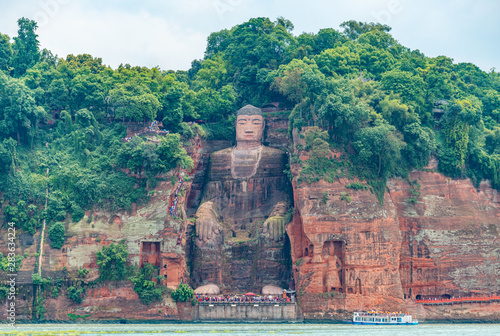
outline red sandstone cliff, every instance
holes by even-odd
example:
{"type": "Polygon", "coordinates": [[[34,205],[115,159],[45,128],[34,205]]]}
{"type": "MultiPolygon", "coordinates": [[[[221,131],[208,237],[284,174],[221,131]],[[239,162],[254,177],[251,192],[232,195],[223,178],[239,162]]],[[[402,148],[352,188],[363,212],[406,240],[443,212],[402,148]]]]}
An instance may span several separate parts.
{"type": "MultiPolygon", "coordinates": [[[[407,180],[395,179],[389,181],[383,205],[379,204],[375,195],[368,189],[354,190],[345,187],[353,180],[341,179],[329,184],[323,181],[309,184],[293,182],[294,219],[287,229],[291,244],[292,267],[302,312],[305,318],[337,319],[348,317],[350,311],[358,309],[408,310],[417,314],[419,318],[438,319],[500,320],[500,305],[495,303],[431,306],[416,305],[414,300],[419,297],[486,295],[500,292],[500,214],[500,194],[483,182],[478,191],[469,180],[453,180],[435,172],[412,172],[408,180],[417,182],[410,184],[407,180]],[[413,202],[411,189],[418,188],[416,183],[420,184],[420,196],[413,202]]],[[[128,241],[133,262],[139,264],[144,257],[167,266],[162,272],[166,275],[168,285],[173,288],[186,274],[185,233],[179,246],[177,242],[186,228],[191,228],[190,222],[168,219],[168,206],[176,186],[167,180],[157,187],[157,192],[148,205],[130,213],[109,214],[96,212],[90,224],[86,220],[69,226],[67,243],[60,251],[46,247],[44,270],[55,279],[64,266],[72,273],[81,267],[96,268],[93,254],[104,244],[124,239],[128,241]]],[[[181,311],[167,298],[157,306],[142,306],[130,284],[123,283],[89,290],[82,304],[77,306],[61,294],[58,299],[46,298],[46,319],[67,320],[67,312],[84,315],[90,312],[93,319],[168,319],[189,318],[189,314],[181,311]]],[[[199,201],[206,160],[212,150],[198,142],[190,149],[198,168],[190,181],[186,182],[180,204],[199,201]]],[[[29,317],[29,311],[32,285],[20,281],[19,316],[29,317]]],[[[24,281],[29,281],[34,266],[35,242],[22,244],[22,250],[31,256],[23,262],[24,281]]],[[[295,177],[300,173],[298,166],[291,166],[295,177]]],[[[220,144],[213,148],[220,149],[220,144]]]]}
{"type": "MultiPolygon", "coordinates": [[[[45,242],[42,273],[43,278],[61,279],[65,285],[55,299],[47,289],[44,293],[46,310],[44,320],[69,320],[68,313],[79,315],[90,315],[86,320],[118,320],[122,319],[137,320],[179,319],[179,313],[176,305],[168,294],[164,295],[163,301],[156,304],[146,305],[141,303],[130,281],[112,282],[105,282],[87,289],[81,304],[77,304],[67,298],[66,288],[77,283],[95,280],[98,276],[95,253],[104,246],[124,240],[127,244],[130,264],[140,266],[146,262],[152,263],[159,268],[159,273],[165,277],[164,285],[174,290],[182,280],[188,280],[185,250],[188,221],[184,209],[184,205],[191,189],[192,180],[189,172],[182,172],[177,168],[160,177],[160,181],[152,193],[148,203],[140,207],[134,206],[131,211],[124,211],[113,213],[97,210],[91,213],[87,211],[85,217],[78,223],[67,223],[65,244],[61,249],[53,249],[45,242]],[[83,279],[79,277],[77,271],[82,268],[90,270],[89,275],[83,279]],[[170,207],[177,198],[177,207],[176,216],[170,215],[170,207]],[[181,186],[179,176],[184,178],[181,186]]],[[[17,282],[19,294],[16,298],[17,309],[17,319],[31,320],[34,311],[32,306],[34,290],[31,279],[35,264],[35,255],[39,250],[38,233],[31,241],[21,240],[17,252],[21,255],[26,253],[27,257],[23,262],[23,266],[18,273],[17,282]]],[[[187,149],[196,165],[200,158],[199,150],[202,141],[195,138],[187,149]]],[[[5,246],[0,245],[0,251],[6,252],[5,246]]],[[[3,309],[0,313],[0,319],[6,311],[3,309]]]]}
{"type": "Polygon", "coordinates": [[[420,318],[437,319],[500,319],[498,303],[490,303],[481,307],[477,304],[453,305],[442,307],[416,305],[414,299],[422,297],[433,298],[492,294],[500,292],[500,279],[498,275],[500,268],[500,214],[499,193],[483,183],[478,191],[469,180],[452,180],[436,172],[412,172],[409,181],[395,178],[389,181],[383,205],[378,204],[376,196],[368,189],[356,190],[345,188],[353,180],[341,179],[334,183],[318,182],[310,184],[297,184],[297,177],[301,172],[298,164],[293,165],[295,210],[293,223],[287,227],[292,246],[293,271],[304,318],[341,318],[346,316],[343,312],[357,309],[410,310],[420,318]],[[413,201],[412,189],[421,191],[420,197],[413,201]]]}

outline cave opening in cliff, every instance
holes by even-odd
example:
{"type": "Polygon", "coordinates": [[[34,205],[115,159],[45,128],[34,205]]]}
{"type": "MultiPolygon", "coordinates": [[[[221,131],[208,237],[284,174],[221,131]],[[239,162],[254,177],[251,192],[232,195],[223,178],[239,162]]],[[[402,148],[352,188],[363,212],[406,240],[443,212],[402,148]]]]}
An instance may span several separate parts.
{"type": "Polygon", "coordinates": [[[141,241],[141,248],[140,267],[142,268],[147,263],[149,263],[156,267],[160,267],[161,255],[161,251],[160,247],[161,245],[159,241],[141,241]]]}

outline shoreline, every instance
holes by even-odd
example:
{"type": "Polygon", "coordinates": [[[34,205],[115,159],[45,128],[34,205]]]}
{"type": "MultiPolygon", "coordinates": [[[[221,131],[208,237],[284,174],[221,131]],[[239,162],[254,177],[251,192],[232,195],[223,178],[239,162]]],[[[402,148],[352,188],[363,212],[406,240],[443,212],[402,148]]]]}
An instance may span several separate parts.
{"type": "MultiPolygon", "coordinates": [[[[340,320],[312,320],[290,321],[278,321],[234,320],[200,321],[165,320],[144,321],[138,320],[100,320],[78,321],[79,322],[71,321],[51,320],[49,321],[16,321],[16,325],[47,325],[51,324],[80,325],[98,324],[107,325],[120,325],[124,324],[135,325],[158,325],[162,324],[167,325],[185,325],[216,324],[273,324],[294,325],[301,324],[305,325],[312,324],[351,324],[340,320]]],[[[431,320],[419,321],[419,325],[424,324],[500,324],[500,320],[477,320],[473,319],[455,320],[451,320],[431,320]]],[[[9,325],[4,321],[0,322],[0,327],[9,325]]]]}

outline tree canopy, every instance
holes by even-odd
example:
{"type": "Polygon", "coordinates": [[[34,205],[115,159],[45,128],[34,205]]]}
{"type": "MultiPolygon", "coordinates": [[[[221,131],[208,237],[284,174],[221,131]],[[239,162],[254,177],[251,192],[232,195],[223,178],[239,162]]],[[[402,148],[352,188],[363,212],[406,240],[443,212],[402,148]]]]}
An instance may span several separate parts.
{"type": "Polygon", "coordinates": [[[149,189],[155,186],[158,176],[178,166],[191,170],[193,163],[184,146],[195,133],[211,139],[233,140],[233,112],[248,103],[258,106],[274,101],[290,111],[290,130],[314,126],[323,131],[309,133],[307,150],[311,161],[304,163],[304,182],[320,178],[333,179],[345,170],[382,186],[390,176],[404,176],[412,169],[425,168],[431,155],[438,157],[440,171],[450,176],[469,177],[478,185],[485,178],[500,190],[500,74],[493,70],[486,72],[471,63],[456,63],[448,56],[429,57],[403,46],[393,37],[389,25],[346,20],[339,28],[324,28],[315,33],[293,34],[293,23],[282,16],[274,20],[260,17],[208,35],[204,58],[193,61],[189,71],[178,71],[121,64],[116,70],[102,63],[102,59],[88,54],[68,55],[62,59],[39,47],[36,22],[25,18],[18,19],[18,36],[0,35],[0,181],[3,194],[4,219],[19,217],[19,227],[35,234],[43,217],[51,223],[84,219],[84,211],[99,207],[107,209],[130,209],[134,203],[147,202],[149,189]],[[124,142],[128,125],[159,122],[170,133],[154,142],[144,136],[136,136],[124,142]],[[332,147],[346,153],[341,164],[327,154],[332,147]],[[50,190],[47,211],[42,211],[47,186],[50,190]]]}

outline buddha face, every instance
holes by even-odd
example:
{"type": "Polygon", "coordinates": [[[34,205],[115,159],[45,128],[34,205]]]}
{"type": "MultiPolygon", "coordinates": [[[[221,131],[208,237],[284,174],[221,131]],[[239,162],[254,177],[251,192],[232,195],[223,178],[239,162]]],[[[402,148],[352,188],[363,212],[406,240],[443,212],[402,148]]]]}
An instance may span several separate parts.
{"type": "Polygon", "coordinates": [[[262,115],[241,115],[237,116],[236,127],[236,138],[237,142],[256,142],[260,143],[261,141],[264,128],[264,120],[262,115]]]}

